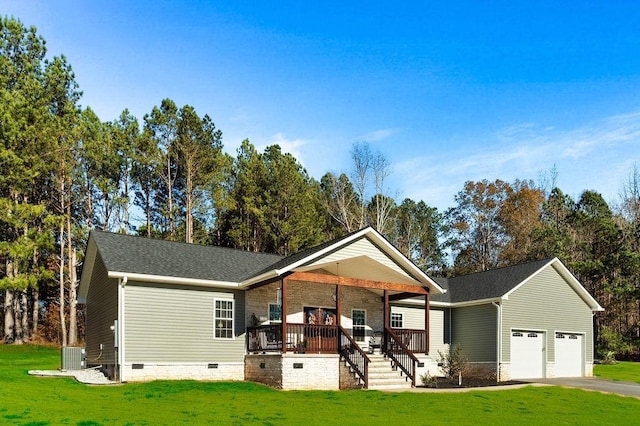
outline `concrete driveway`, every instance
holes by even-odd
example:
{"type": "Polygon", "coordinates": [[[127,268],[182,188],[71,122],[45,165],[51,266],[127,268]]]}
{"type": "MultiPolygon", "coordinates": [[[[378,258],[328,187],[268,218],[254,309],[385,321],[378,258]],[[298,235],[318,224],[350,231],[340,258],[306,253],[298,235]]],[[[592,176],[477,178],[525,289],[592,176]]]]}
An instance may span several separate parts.
{"type": "Polygon", "coordinates": [[[640,398],[640,384],[631,382],[614,381],[610,380],[591,377],[582,377],[578,378],[556,378],[532,380],[529,382],[533,383],[537,383],[569,387],[615,394],[640,398]]]}

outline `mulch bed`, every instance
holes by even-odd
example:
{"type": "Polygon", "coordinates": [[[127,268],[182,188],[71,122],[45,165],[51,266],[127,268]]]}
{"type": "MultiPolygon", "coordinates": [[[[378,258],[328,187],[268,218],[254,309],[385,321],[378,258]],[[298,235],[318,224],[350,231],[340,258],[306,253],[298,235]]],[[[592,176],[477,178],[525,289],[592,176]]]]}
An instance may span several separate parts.
{"type": "Polygon", "coordinates": [[[419,386],[422,387],[447,389],[464,388],[482,387],[501,386],[522,384],[526,382],[518,381],[507,381],[497,382],[495,378],[491,379],[467,377],[469,378],[463,378],[461,386],[459,385],[457,379],[453,380],[442,378],[437,378],[436,383],[429,386],[419,386]]]}

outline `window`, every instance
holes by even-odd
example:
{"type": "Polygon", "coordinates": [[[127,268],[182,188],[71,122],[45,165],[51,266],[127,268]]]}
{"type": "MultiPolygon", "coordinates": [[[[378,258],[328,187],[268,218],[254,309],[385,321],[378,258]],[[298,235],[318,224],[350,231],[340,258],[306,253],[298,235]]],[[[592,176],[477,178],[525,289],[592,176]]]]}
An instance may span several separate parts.
{"type": "Polygon", "coordinates": [[[280,323],[282,320],[282,313],[281,315],[282,310],[281,305],[276,303],[270,303],[268,309],[268,318],[270,323],[280,323]]]}
{"type": "Polygon", "coordinates": [[[354,309],[353,308],[352,313],[353,329],[352,329],[354,340],[357,342],[364,342],[365,340],[366,310],[354,309]]]}
{"type": "Polygon", "coordinates": [[[394,328],[403,328],[403,313],[392,312],[390,320],[391,320],[391,327],[394,328]]]}
{"type": "Polygon", "coordinates": [[[214,338],[233,339],[233,300],[214,300],[215,307],[214,312],[214,338]]]}

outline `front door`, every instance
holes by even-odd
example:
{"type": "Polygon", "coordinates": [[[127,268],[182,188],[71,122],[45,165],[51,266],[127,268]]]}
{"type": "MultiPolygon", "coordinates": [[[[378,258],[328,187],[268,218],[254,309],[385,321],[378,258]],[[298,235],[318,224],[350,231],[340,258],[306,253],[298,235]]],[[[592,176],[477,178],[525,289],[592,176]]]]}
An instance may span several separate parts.
{"type": "Polygon", "coordinates": [[[307,352],[315,353],[334,353],[337,349],[337,331],[336,310],[332,308],[314,307],[304,307],[304,319],[305,325],[304,330],[305,348],[307,352]]]}

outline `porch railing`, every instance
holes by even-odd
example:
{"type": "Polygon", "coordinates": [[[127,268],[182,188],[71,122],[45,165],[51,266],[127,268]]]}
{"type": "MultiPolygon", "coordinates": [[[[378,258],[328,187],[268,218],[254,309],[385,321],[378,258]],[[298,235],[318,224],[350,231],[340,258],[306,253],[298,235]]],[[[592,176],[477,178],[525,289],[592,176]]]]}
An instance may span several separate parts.
{"type": "Polygon", "coordinates": [[[340,356],[346,360],[346,361],[362,381],[365,389],[368,389],[368,366],[371,360],[353,338],[340,326],[338,326],[339,352],[340,356]]]}
{"type": "MultiPolygon", "coordinates": [[[[338,328],[334,325],[321,325],[305,324],[287,323],[285,336],[286,350],[299,353],[338,353],[338,328]]],[[[247,352],[281,352],[283,347],[282,324],[271,324],[252,327],[247,327],[247,352]]]]}
{"type": "Polygon", "coordinates": [[[412,382],[412,386],[415,387],[416,381],[416,367],[418,360],[409,348],[402,341],[398,335],[391,329],[385,326],[385,346],[384,351],[387,357],[393,361],[396,367],[400,368],[412,382]]]}
{"type": "Polygon", "coordinates": [[[280,352],[282,349],[282,326],[279,324],[272,324],[270,325],[263,325],[251,327],[247,327],[247,353],[256,352],[280,352]]]}
{"type": "Polygon", "coordinates": [[[299,324],[291,323],[287,323],[287,350],[293,350],[298,352],[315,353],[337,353],[338,329],[336,325],[299,324]]]}
{"type": "Polygon", "coordinates": [[[427,338],[427,331],[418,329],[392,329],[395,334],[399,337],[400,341],[405,344],[410,351],[414,353],[428,353],[427,338]]]}

